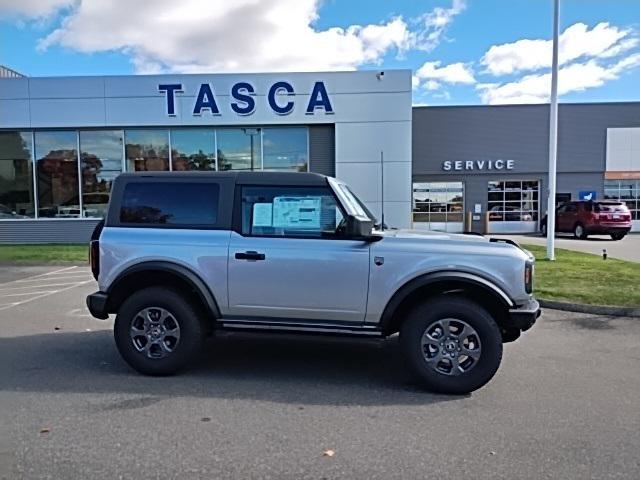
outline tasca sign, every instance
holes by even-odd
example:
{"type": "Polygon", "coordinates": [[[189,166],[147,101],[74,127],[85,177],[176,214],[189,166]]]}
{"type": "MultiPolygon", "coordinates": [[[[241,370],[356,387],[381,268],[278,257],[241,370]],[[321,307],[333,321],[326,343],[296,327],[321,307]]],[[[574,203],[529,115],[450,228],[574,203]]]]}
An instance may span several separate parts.
{"type": "MultiPolygon", "coordinates": [[[[230,93],[230,106],[233,112],[239,115],[251,115],[259,108],[267,108],[279,115],[287,115],[293,112],[297,106],[293,99],[296,93],[293,86],[288,81],[277,81],[270,86],[263,106],[259,105],[254,86],[248,82],[238,82],[232,85],[230,93]]],[[[199,116],[207,114],[215,116],[221,115],[219,105],[213,85],[209,83],[202,83],[199,87],[191,110],[193,116],[199,116]]],[[[307,115],[313,115],[317,112],[323,112],[327,114],[334,114],[333,108],[327,91],[323,81],[316,81],[309,93],[309,100],[303,106],[307,115]]],[[[173,83],[171,84],[158,84],[158,91],[166,95],[166,113],[170,116],[176,116],[176,93],[184,93],[183,83],[173,83]]]]}
{"type": "Polygon", "coordinates": [[[500,159],[494,160],[467,160],[445,161],[441,164],[444,171],[483,171],[506,170],[513,170],[515,167],[515,160],[510,159],[506,160],[500,159]]]}

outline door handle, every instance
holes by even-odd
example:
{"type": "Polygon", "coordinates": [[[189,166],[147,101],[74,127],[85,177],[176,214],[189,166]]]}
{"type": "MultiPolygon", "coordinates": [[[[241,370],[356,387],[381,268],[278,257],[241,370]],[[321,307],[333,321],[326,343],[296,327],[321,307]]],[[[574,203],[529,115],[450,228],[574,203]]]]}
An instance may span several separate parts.
{"type": "Polygon", "coordinates": [[[236,252],[235,254],[235,258],[241,260],[265,260],[265,254],[254,251],[248,251],[244,252],[236,252]]]}

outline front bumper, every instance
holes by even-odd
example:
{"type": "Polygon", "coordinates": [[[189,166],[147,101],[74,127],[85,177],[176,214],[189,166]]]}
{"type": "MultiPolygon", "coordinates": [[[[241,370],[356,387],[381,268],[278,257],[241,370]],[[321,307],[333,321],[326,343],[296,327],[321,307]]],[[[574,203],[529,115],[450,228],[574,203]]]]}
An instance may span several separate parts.
{"type": "Polygon", "coordinates": [[[87,306],[92,316],[99,319],[108,319],[107,306],[108,297],[106,293],[98,291],[94,293],[87,296],[86,301],[87,306]]]}
{"type": "Polygon", "coordinates": [[[522,331],[525,331],[532,327],[537,319],[541,314],[540,306],[538,301],[532,298],[525,304],[509,310],[509,318],[508,320],[509,326],[516,328],[522,331]]]}

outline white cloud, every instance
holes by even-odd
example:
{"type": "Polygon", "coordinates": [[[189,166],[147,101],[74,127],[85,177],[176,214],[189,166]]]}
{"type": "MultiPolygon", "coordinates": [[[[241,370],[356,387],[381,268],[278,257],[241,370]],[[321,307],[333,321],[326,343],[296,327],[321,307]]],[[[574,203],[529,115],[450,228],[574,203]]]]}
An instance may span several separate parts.
{"type": "Polygon", "coordinates": [[[440,89],[441,85],[440,83],[434,80],[426,80],[423,85],[425,89],[431,91],[435,91],[440,89]]]}
{"type": "MultiPolygon", "coordinates": [[[[608,57],[617,56],[634,47],[638,44],[638,40],[632,36],[632,31],[614,26],[606,22],[601,22],[591,29],[585,23],[575,23],[562,32],[559,39],[559,64],[564,65],[581,58],[608,57]]],[[[533,71],[551,66],[552,50],[552,41],[540,39],[522,39],[515,42],[491,46],[480,60],[486,68],[487,72],[496,75],[501,75],[524,71],[533,71]]]]}
{"type": "Polygon", "coordinates": [[[0,17],[8,15],[15,15],[27,17],[40,17],[45,16],[61,8],[70,6],[75,0],[0,0],[0,17]]]}
{"type": "Polygon", "coordinates": [[[453,21],[456,16],[463,12],[466,8],[466,0],[453,0],[450,8],[440,7],[436,7],[430,12],[424,14],[416,20],[423,27],[412,34],[412,42],[415,48],[428,52],[433,50],[442,40],[449,26],[453,21]]]}
{"type": "Polygon", "coordinates": [[[441,67],[441,61],[430,61],[423,64],[416,72],[415,76],[421,80],[430,80],[441,81],[445,83],[456,84],[475,84],[476,82],[471,67],[461,62],[449,64],[441,67]]]}
{"type": "MultiPolygon", "coordinates": [[[[559,70],[558,83],[558,94],[560,95],[602,86],[605,82],[617,79],[624,72],[633,68],[640,66],[640,52],[620,60],[609,66],[601,66],[594,58],[584,63],[575,63],[564,67],[559,70]]],[[[542,103],[549,101],[551,85],[551,73],[527,75],[516,81],[501,84],[497,83],[478,84],[477,86],[482,102],[488,104],[542,103]]]]}
{"type": "Polygon", "coordinates": [[[350,70],[366,64],[379,64],[388,53],[399,55],[410,49],[431,49],[440,42],[448,25],[465,7],[464,0],[453,0],[451,8],[437,7],[412,23],[414,29],[400,16],[379,24],[353,25],[344,28],[336,27],[320,30],[314,26],[321,0],[194,0],[156,0],[152,2],[121,0],[77,0],[77,5],[64,16],[60,27],[38,42],[42,51],[55,44],[82,52],[122,51],[129,54],[138,73],[153,73],[168,71],[191,73],[196,72],[350,70]]]}

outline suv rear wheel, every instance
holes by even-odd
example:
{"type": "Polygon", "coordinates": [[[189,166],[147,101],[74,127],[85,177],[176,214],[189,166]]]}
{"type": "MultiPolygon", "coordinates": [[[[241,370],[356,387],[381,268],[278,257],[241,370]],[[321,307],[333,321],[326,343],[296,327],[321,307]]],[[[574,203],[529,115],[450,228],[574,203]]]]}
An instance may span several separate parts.
{"type": "Polygon", "coordinates": [[[625,233],[621,233],[617,232],[615,233],[611,233],[611,238],[616,241],[621,240],[625,237],[626,234],[625,233]]]}
{"type": "Polygon", "coordinates": [[[584,225],[580,223],[576,223],[574,227],[574,236],[579,239],[586,239],[588,236],[586,232],[584,225]]]}
{"type": "Polygon", "coordinates": [[[500,364],[502,356],[502,340],[499,328],[489,313],[477,304],[460,297],[447,297],[427,301],[414,308],[408,316],[401,329],[400,336],[403,353],[410,368],[427,389],[437,392],[453,394],[464,394],[469,393],[485,385],[495,374],[500,364]]]}
{"type": "Polygon", "coordinates": [[[151,375],[167,375],[175,373],[187,366],[201,352],[204,336],[202,324],[196,311],[177,291],[164,287],[149,287],[134,293],[120,307],[114,324],[114,334],[117,347],[124,360],[133,368],[141,373],[151,375]]]}

